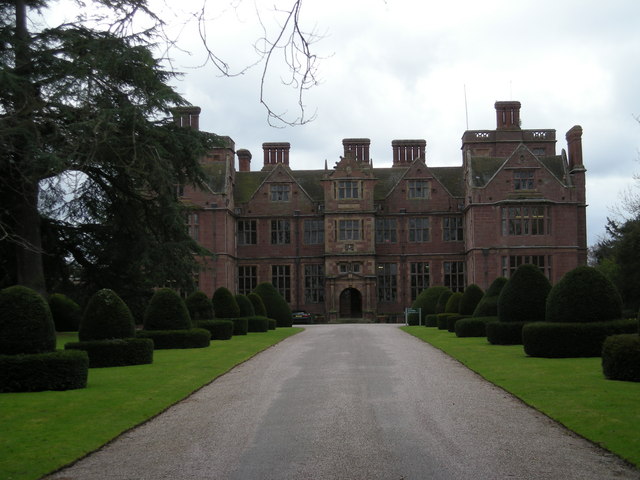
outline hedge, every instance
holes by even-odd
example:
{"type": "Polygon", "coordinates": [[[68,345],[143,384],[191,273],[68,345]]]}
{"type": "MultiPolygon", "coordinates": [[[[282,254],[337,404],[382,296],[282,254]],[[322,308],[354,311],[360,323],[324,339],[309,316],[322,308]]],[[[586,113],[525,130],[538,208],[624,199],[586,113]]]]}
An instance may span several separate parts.
{"type": "Polygon", "coordinates": [[[191,320],[185,303],[174,290],[167,288],[161,288],[155,292],[148,305],[145,311],[144,318],[144,331],[154,330],[159,331],[186,330],[191,329],[191,320]]]}
{"type": "Polygon", "coordinates": [[[501,321],[497,322],[491,322],[486,325],[486,336],[489,343],[496,345],[520,345],[523,343],[522,338],[522,330],[525,325],[532,322],[517,322],[511,321],[507,322],[501,321]]]}
{"type": "Polygon", "coordinates": [[[206,329],[210,332],[211,336],[211,340],[228,340],[232,338],[233,334],[234,325],[233,321],[229,320],[202,320],[197,323],[198,328],[206,329]]]}
{"type": "Polygon", "coordinates": [[[212,300],[215,318],[235,318],[240,316],[240,309],[236,299],[229,289],[225,287],[219,287],[214,292],[212,300]]]}
{"type": "Polygon", "coordinates": [[[455,323],[455,330],[456,336],[461,338],[466,337],[486,337],[486,328],[487,324],[498,321],[498,316],[488,316],[486,317],[480,317],[462,318],[455,323]]]}
{"type": "Polygon", "coordinates": [[[488,289],[486,290],[484,295],[476,307],[473,313],[473,317],[480,317],[497,316],[497,306],[498,298],[502,289],[508,281],[505,277],[498,277],[492,283],[488,289]]]}
{"type": "Polygon", "coordinates": [[[192,322],[196,323],[201,320],[209,320],[214,318],[214,314],[212,302],[204,292],[200,291],[196,291],[189,295],[185,301],[185,304],[189,312],[192,322]]]}
{"type": "Polygon", "coordinates": [[[433,314],[424,315],[423,313],[422,321],[423,319],[423,324],[427,327],[437,327],[438,325],[437,320],[438,322],[438,314],[432,313],[433,314]]]}
{"type": "Polygon", "coordinates": [[[208,330],[201,328],[193,328],[188,330],[141,330],[136,333],[137,338],[148,338],[153,340],[155,349],[176,349],[199,348],[209,347],[211,334],[208,330]]]}
{"type": "Polygon", "coordinates": [[[248,326],[248,317],[238,317],[236,318],[217,318],[214,320],[222,320],[231,321],[233,325],[233,336],[243,335],[247,335],[248,331],[249,331],[248,326]]]}
{"type": "Polygon", "coordinates": [[[251,302],[254,308],[255,315],[263,316],[267,316],[267,312],[263,301],[261,297],[255,293],[252,292],[247,295],[247,297],[251,302]]]}
{"type": "Polygon", "coordinates": [[[552,285],[542,272],[539,267],[529,264],[523,264],[518,267],[500,292],[497,305],[497,312],[500,322],[544,321],[545,317],[546,300],[552,285]]]}
{"type": "Polygon", "coordinates": [[[267,332],[269,328],[269,319],[266,317],[253,315],[255,316],[246,317],[248,322],[248,332],[267,332]]]}
{"type": "Polygon", "coordinates": [[[618,380],[640,382],[640,335],[636,334],[621,334],[607,337],[603,345],[602,356],[602,366],[605,377],[612,380],[618,380]]]}
{"type": "Polygon", "coordinates": [[[240,316],[251,317],[257,315],[254,308],[252,303],[246,295],[238,294],[234,296],[239,307],[240,312],[240,316]]]}
{"type": "Polygon", "coordinates": [[[292,313],[290,307],[284,298],[272,284],[268,282],[264,282],[259,284],[258,284],[254,292],[261,297],[265,307],[268,318],[272,318],[276,320],[278,327],[292,327],[292,313]]]}
{"type": "Polygon", "coordinates": [[[16,355],[0,355],[0,392],[31,392],[51,390],[58,391],[85,388],[87,384],[89,361],[86,351],[56,351],[38,354],[16,355]]]}
{"type": "MultiPolygon", "coordinates": [[[[431,286],[421,292],[413,302],[411,308],[416,309],[420,308],[423,320],[424,321],[428,315],[437,313],[436,307],[437,307],[438,300],[441,294],[446,291],[451,291],[447,287],[441,286],[431,286]]],[[[417,317],[419,314],[409,314],[409,320],[412,321],[412,316],[417,317]]],[[[431,326],[437,326],[435,324],[431,326]]]]}
{"type": "Polygon", "coordinates": [[[472,315],[475,309],[482,298],[484,294],[483,290],[479,286],[475,284],[470,284],[464,289],[463,296],[461,297],[458,310],[461,315],[472,315]]]}
{"type": "Polygon", "coordinates": [[[135,336],[135,326],[133,316],[129,308],[115,291],[108,289],[102,289],[98,291],[89,299],[79,328],[78,337],[81,342],[122,338],[131,338],[135,336]]]}
{"type": "Polygon", "coordinates": [[[92,341],[70,342],[65,344],[65,350],[81,350],[87,352],[89,359],[89,368],[111,367],[147,364],[151,364],[153,360],[154,341],[148,338],[127,338],[123,339],[93,340],[92,341]]]}
{"type": "Polygon", "coordinates": [[[447,330],[452,333],[456,332],[455,331],[455,326],[458,321],[462,319],[469,318],[471,317],[468,315],[451,315],[447,320],[447,330]]]}
{"type": "Polygon", "coordinates": [[[438,313],[440,314],[436,314],[437,321],[436,325],[439,330],[447,330],[448,326],[448,319],[453,316],[458,316],[458,314],[452,313],[438,313]]]}
{"type": "Polygon", "coordinates": [[[277,327],[277,323],[275,319],[269,318],[268,319],[268,329],[271,330],[275,330],[277,327]]]}
{"type": "Polygon", "coordinates": [[[525,354],[536,357],[557,358],[590,357],[596,357],[601,355],[604,341],[606,337],[613,335],[638,332],[638,324],[636,319],[623,319],[601,322],[590,322],[586,323],[570,322],[563,323],[557,322],[533,322],[523,326],[522,335],[525,354]]]}

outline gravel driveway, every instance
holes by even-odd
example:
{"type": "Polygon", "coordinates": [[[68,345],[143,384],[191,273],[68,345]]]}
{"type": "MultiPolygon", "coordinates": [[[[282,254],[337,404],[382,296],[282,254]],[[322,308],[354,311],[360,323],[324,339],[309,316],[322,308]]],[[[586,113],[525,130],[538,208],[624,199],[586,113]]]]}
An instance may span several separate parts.
{"type": "Polygon", "coordinates": [[[243,364],[149,422],[125,434],[96,453],[48,478],[62,480],[254,479],[437,480],[532,479],[575,480],[640,479],[640,472],[599,448],[573,434],[432,347],[390,325],[314,325],[243,364]]]}

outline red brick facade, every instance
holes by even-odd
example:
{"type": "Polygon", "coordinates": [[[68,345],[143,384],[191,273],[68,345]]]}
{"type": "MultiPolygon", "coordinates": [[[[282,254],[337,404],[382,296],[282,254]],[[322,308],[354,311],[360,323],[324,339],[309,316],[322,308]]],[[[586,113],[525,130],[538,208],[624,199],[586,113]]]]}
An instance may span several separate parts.
{"type": "MultiPolygon", "coordinates": [[[[520,128],[520,102],[496,102],[497,129],[465,132],[462,138],[462,167],[429,167],[425,161],[425,140],[393,140],[392,149],[393,167],[373,168],[369,156],[369,139],[344,139],[343,154],[333,168],[314,170],[293,170],[289,164],[295,162],[288,143],[263,143],[263,165],[259,171],[251,171],[251,152],[241,149],[236,152],[233,141],[226,138],[227,146],[214,151],[202,162],[210,180],[205,190],[184,189],[183,201],[193,209],[188,221],[193,236],[216,256],[204,264],[199,276],[199,288],[210,296],[219,285],[246,294],[258,283],[270,280],[285,296],[293,309],[304,309],[329,319],[361,316],[370,320],[399,316],[421,290],[430,285],[446,285],[457,291],[474,282],[485,289],[497,276],[508,276],[520,263],[536,263],[554,283],[567,271],[586,262],[585,170],[582,162],[581,127],[573,127],[567,134],[568,154],[556,152],[556,130],[524,130],[520,128]]],[[[181,115],[181,122],[197,126],[199,109],[189,116],[181,115]]]]}

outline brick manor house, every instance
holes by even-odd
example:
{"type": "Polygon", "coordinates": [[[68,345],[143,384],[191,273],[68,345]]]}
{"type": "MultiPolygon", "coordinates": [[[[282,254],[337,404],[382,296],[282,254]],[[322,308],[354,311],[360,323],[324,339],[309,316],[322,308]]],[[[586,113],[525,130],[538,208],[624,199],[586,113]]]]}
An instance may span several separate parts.
{"type": "MultiPolygon", "coordinates": [[[[556,130],[520,128],[520,102],[500,101],[495,104],[497,123],[496,130],[469,130],[462,135],[462,166],[432,168],[425,159],[426,140],[394,140],[391,144],[393,163],[389,168],[374,168],[369,156],[370,139],[354,138],[343,139],[344,153],[333,167],[314,170],[296,170],[290,167],[290,143],[263,143],[263,163],[259,170],[251,170],[252,153],[244,149],[235,150],[234,140],[223,136],[226,145],[213,151],[202,160],[208,179],[205,189],[181,188],[181,199],[189,208],[188,232],[215,257],[202,262],[197,286],[208,295],[222,285],[237,293],[250,293],[259,282],[271,281],[294,309],[305,309],[330,321],[342,317],[393,320],[429,285],[445,285],[458,292],[473,282],[486,289],[497,276],[508,277],[520,263],[536,263],[554,284],[564,273],[586,262],[586,228],[585,171],[582,158],[581,127],[575,126],[566,133],[567,152],[556,153],[556,130]]],[[[198,129],[200,107],[184,107],[176,113],[179,124],[198,129]]]]}

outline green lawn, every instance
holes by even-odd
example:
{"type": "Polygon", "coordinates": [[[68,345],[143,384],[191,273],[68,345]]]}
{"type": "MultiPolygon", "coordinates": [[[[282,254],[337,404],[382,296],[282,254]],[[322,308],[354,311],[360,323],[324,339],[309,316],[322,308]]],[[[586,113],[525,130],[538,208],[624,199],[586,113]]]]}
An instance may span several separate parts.
{"type": "Polygon", "coordinates": [[[512,393],[530,405],[582,436],[598,444],[639,467],[640,464],[640,383],[607,380],[603,377],[600,358],[542,359],[525,356],[522,346],[501,346],[489,344],[485,338],[457,338],[455,334],[433,328],[416,326],[402,329],[443,351],[496,385],[512,393]]]}
{"type": "MultiPolygon", "coordinates": [[[[285,338],[301,331],[301,328],[280,328],[264,333],[251,333],[246,336],[235,336],[229,341],[214,341],[209,348],[181,350],[155,350],[153,364],[122,367],[90,369],[87,388],[62,392],[12,393],[0,393],[0,478],[4,480],[36,479],[69,463],[95,450],[121,433],[151,418],[245,360],[285,338]]],[[[58,340],[59,349],[65,342],[77,340],[75,334],[62,334],[58,340]]]]}

